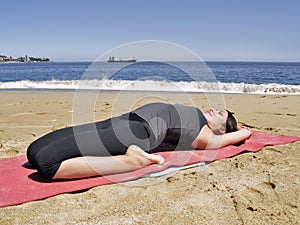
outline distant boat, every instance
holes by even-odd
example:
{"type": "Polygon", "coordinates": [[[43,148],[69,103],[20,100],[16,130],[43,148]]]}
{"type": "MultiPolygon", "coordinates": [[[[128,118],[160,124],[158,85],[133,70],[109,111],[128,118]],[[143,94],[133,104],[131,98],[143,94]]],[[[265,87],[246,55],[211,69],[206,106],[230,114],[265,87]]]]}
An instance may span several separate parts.
{"type": "Polygon", "coordinates": [[[118,58],[117,58],[113,56],[109,57],[109,58],[107,62],[136,62],[137,60],[133,58],[134,59],[129,59],[125,60],[118,58]]]}

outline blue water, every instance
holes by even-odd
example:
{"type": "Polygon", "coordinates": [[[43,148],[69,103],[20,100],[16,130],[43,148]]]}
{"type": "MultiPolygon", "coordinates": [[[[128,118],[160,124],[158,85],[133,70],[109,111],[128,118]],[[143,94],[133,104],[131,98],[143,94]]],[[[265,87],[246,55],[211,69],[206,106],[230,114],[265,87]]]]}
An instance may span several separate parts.
{"type": "MultiPolygon", "coordinates": [[[[300,85],[300,63],[272,62],[207,62],[208,67],[213,73],[218,81],[226,83],[268,84],[273,83],[291,85],[300,85]]],[[[151,79],[179,81],[190,81],[194,80],[201,81],[207,79],[207,75],[201,76],[201,72],[198,67],[198,63],[192,62],[177,62],[170,65],[168,63],[148,62],[139,62],[131,64],[107,63],[100,63],[94,72],[97,78],[110,77],[110,79],[123,80],[151,79]],[[111,77],[113,69],[123,66],[125,67],[116,72],[111,77]],[[193,76],[181,70],[182,66],[188,69],[193,76]]],[[[85,72],[91,64],[90,62],[57,62],[53,63],[26,63],[4,64],[0,64],[0,82],[10,82],[27,80],[36,81],[59,80],[79,80],[86,76],[85,72]]]]}
{"type": "Polygon", "coordinates": [[[241,82],[253,84],[265,84],[274,83],[292,85],[300,85],[300,63],[273,62],[213,62],[208,64],[216,75],[217,79],[222,82],[226,82],[241,83],[241,82]]]}

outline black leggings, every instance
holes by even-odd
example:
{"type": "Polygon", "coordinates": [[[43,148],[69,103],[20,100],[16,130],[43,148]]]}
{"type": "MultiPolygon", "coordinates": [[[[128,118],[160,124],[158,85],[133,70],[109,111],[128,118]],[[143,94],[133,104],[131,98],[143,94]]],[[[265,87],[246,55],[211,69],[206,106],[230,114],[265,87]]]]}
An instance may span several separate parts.
{"type": "Polygon", "coordinates": [[[52,179],[63,161],[71,158],[83,156],[105,156],[120,155],[124,154],[129,146],[134,144],[146,151],[150,151],[150,131],[148,126],[144,120],[132,113],[128,113],[121,116],[112,118],[101,122],[87,124],[61,129],[50,133],[36,140],[28,147],[27,154],[27,158],[34,168],[36,168],[41,176],[47,179],[52,179]]]}

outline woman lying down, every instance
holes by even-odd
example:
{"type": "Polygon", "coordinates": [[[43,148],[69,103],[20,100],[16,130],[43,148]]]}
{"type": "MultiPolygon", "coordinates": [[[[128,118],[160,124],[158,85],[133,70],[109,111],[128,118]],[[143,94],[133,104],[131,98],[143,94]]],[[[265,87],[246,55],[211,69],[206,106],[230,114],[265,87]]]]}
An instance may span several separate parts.
{"type": "Polygon", "coordinates": [[[107,174],[127,172],[153,164],[160,164],[164,163],[164,159],[159,155],[151,153],[164,151],[204,149],[217,149],[229,145],[238,143],[246,139],[252,134],[250,130],[242,128],[238,129],[236,120],[228,110],[219,110],[211,109],[204,114],[196,107],[186,106],[179,104],[151,103],[125,114],[102,121],[62,129],[49,133],[33,142],[28,148],[27,153],[28,160],[41,176],[49,180],[54,179],[71,179],[88,177],[107,174]]]}

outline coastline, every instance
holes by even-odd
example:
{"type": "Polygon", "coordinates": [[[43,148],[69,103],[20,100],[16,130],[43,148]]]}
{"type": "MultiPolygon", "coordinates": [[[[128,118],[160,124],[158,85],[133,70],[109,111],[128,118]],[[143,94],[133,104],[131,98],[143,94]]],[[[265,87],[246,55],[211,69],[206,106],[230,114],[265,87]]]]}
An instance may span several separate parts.
{"type": "MultiPolygon", "coordinates": [[[[146,186],[135,186],[124,183],[97,187],[86,191],[60,195],[43,200],[0,209],[0,224],[143,224],[201,224],[296,224],[300,218],[298,211],[300,204],[298,200],[299,182],[298,184],[300,166],[298,162],[300,143],[296,142],[287,145],[266,147],[257,153],[245,153],[229,159],[223,159],[202,167],[193,168],[177,172],[159,183],[146,186]]],[[[0,128],[0,157],[12,157],[26,154],[26,149],[30,143],[39,137],[54,130],[73,125],[74,98],[76,91],[52,91],[0,91],[0,105],[1,109],[0,128]]],[[[300,123],[299,112],[300,104],[299,95],[281,94],[222,94],[228,109],[232,110],[240,123],[272,134],[300,136],[300,123]]],[[[190,98],[202,110],[208,109],[207,95],[213,96],[217,93],[202,94],[196,93],[162,93],[158,96],[153,93],[146,93],[146,97],[140,92],[128,91],[118,95],[119,91],[102,91],[97,98],[93,120],[102,120],[114,115],[123,113],[128,110],[128,102],[121,99],[135,100],[136,104],[129,106],[134,107],[153,101],[180,102],[184,104],[190,104],[190,98]]],[[[86,92],[94,97],[95,93],[86,92]]]]}
{"type": "Polygon", "coordinates": [[[16,92],[16,93],[20,92],[29,93],[44,93],[48,92],[52,93],[59,92],[67,92],[74,93],[79,91],[82,92],[133,92],[140,93],[144,92],[159,93],[178,93],[197,94],[201,95],[204,94],[218,94],[231,95],[229,94],[238,95],[244,95],[242,94],[249,95],[300,95],[300,92],[252,92],[254,93],[249,92],[245,92],[223,91],[187,91],[179,90],[181,91],[175,90],[160,90],[154,91],[150,90],[146,90],[124,89],[123,90],[117,89],[105,89],[97,88],[93,89],[89,88],[86,89],[82,88],[81,89],[77,88],[64,88],[66,89],[60,88],[4,88],[0,89],[0,93],[10,92],[11,93],[16,92]]]}

